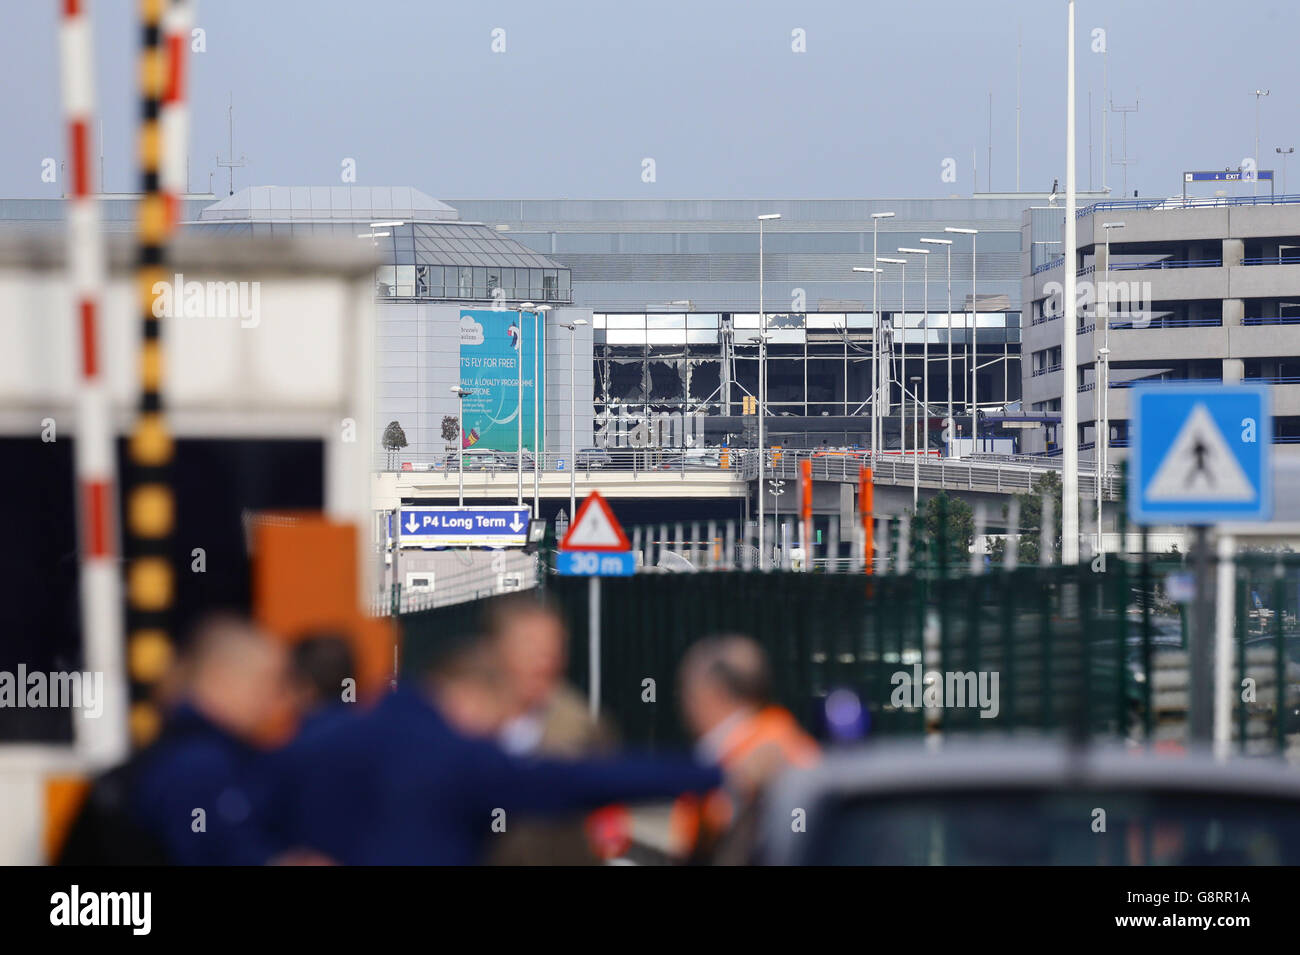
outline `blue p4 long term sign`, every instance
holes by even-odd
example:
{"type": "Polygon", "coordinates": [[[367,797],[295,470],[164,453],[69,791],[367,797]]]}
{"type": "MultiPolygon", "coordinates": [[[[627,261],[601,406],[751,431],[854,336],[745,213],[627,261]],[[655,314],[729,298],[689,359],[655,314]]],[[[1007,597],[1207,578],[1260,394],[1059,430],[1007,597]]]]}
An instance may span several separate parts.
{"type": "Polygon", "coordinates": [[[403,546],[456,546],[521,547],[526,544],[530,515],[529,507],[475,507],[471,508],[403,506],[399,513],[398,530],[403,546]]]}
{"type": "Polygon", "coordinates": [[[1209,524],[1224,521],[1267,521],[1272,509],[1271,466],[1272,425],[1266,385],[1152,385],[1135,387],[1132,398],[1133,449],[1131,474],[1130,513],[1133,521],[1146,524],[1209,524]]]}

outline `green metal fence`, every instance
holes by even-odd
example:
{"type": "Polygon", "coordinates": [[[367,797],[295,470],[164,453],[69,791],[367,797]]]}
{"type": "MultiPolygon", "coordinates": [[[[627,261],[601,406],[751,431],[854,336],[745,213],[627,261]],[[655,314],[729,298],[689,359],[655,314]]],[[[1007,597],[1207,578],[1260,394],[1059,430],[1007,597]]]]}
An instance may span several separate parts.
{"type": "MultiPolygon", "coordinates": [[[[869,715],[871,735],[918,735],[924,733],[1060,733],[1170,743],[1185,742],[1188,704],[1187,608],[1169,599],[1169,577],[1188,570],[1180,559],[1109,555],[1102,566],[1024,566],[979,573],[947,565],[942,545],[914,533],[908,574],[789,573],[728,570],[682,574],[648,573],[602,580],[602,697],[604,708],[630,743],[683,742],[675,677],[686,647],[702,636],[726,631],[751,635],[765,647],[773,664],[776,697],[814,732],[821,732],[825,698],[835,688],[856,692],[869,715]],[[914,675],[919,664],[922,675],[997,674],[997,713],[977,705],[916,706],[911,695],[897,697],[902,674],[914,675]]],[[[1286,751],[1300,727],[1300,638],[1296,625],[1300,554],[1241,554],[1235,560],[1234,746],[1253,755],[1286,751]]],[[[415,672],[446,642],[473,631],[483,600],[401,615],[403,671],[415,672]]],[[[587,689],[588,580],[546,574],[538,585],[560,606],[572,629],[570,679],[587,689]]]]}

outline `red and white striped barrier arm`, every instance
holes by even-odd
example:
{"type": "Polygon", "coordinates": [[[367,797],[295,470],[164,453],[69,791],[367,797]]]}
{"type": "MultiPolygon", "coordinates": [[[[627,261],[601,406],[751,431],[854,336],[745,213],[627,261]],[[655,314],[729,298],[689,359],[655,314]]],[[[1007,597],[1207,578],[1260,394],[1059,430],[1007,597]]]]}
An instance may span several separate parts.
{"type": "Polygon", "coordinates": [[[70,179],[67,185],[68,284],[78,338],[75,461],[79,542],[80,613],[86,670],[104,673],[104,710],[100,721],[76,720],[80,743],[93,763],[108,763],[124,755],[126,744],[126,692],[122,630],[121,578],[119,565],[114,428],[105,376],[101,293],[105,283],[105,252],[101,230],[92,153],[92,121],[94,106],[93,41],[87,0],[61,0],[60,49],[63,105],[68,137],[70,179]],[[97,723],[93,733],[81,723],[97,723]]]}

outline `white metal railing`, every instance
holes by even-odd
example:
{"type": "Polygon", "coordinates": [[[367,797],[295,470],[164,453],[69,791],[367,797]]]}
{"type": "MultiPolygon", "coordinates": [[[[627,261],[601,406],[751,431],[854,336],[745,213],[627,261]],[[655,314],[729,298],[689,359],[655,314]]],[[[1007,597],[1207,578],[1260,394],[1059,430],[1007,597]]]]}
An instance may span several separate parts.
{"type": "MultiPolygon", "coordinates": [[[[873,456],[868,452],[821,452],[768,450],[765,475],[770,478],[798,478],[801,460],[811,459],[813,479],[857,482],[861,467],[871,467],[873,483],[910,485],[914,482],[929,488],[1019,493],[1029,490],[1037,477],[1049,473],[1060,473],[1060,464],[1048,459],[1031,463],[990,461],[918,455],[907,453],[883,453],[873,456]]],[[[1091,496],[1096,494],[1096,475],[1090,463],[1080,466],[1079,493],[1091,496]]],[[[1103,477],[1103,498],[1114,500],[1119,490],[1119,470],[1112,468],[1103,477]]],[[[758,478],[758,454],[746,458],[741,472],[748,481],[758,478]]]]}
{"type": "MultiPolygon", "coordinates": [[[[525,451],[521,464],[518,452],[466,452],[462,459],[466,479],[507,484],[517,480],[521,465],[525,482],[535,470],[552,477],[576,471],[586,476],[609,472],[671,474],[728,473],[744,481],[758,478],[759,452],[754,449],[689,448],[685,449],[580,449],[576,458],[568,452],[546,452],[537,458],[525,451]]],[[[917,456],[917,481],[927,487],[1014,492],[1028,490],[1038,475],[1061,472],[1062,460],[1058,457],[979,453],[963,458],[942,457],[937,450],[917,456]]],[[[875,454],[862,450],[796,449],[772,449],[765,451],[768,477],[798,478],[800,461],[811,459],[814,479],[855,482],[862,466],[871,467],[876,483],[912,484],[914,453],[891,451],[875,454]]],[[[382,462],[381,471],[435,472],[454,479],[457,473],[455,454],[447,455],[412,455],[382,462]]],[[[1095,494],[1095,468],[1091,461],[1080,461],[1080,493],[1095,494]]],[[[1118,491],[1120,470],[1111,466],[1103,478],[1103,496],[1112,499],[1118,491]]]]}
{"type": "MultiPolygon", "coordinates": [[[[526,479],[535,469],[549,474],[598,473],[605,471],[663,472],[722,471],[735,469],[746,453],[744,449],[691,448],[600,449],[578,449],[577,455],[567,451],[548,451],[536,456],[527,450],[521,456],[515,451],[465,450],[460,463],[465,475],[493,479],[517,476],[521,467],[526,479]]],[[[398,452],[379,452],[375,464],[376,470],[390,472],[430,472],[457,475],[456,453],[409,453],[398,452]]]]}

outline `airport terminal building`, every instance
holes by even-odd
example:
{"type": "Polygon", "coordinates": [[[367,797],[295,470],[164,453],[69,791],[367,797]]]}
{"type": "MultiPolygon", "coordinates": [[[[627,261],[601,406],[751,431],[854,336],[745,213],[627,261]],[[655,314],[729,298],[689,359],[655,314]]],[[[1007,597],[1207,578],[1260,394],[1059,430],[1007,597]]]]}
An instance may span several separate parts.
{"type": "MultiPolygon", "coordinates": [[[[1036,292],[1025,276],[1059,246],[1061,212],[1044,193],[888,200],[437,200],[411,187],[248,187],[224,198],[194,196],[185,200],[186,228],[232,234],[324,236],[370,245],[383,260],[375,279],[378,334],[374,425],[378,434],[396,420],[408,443],[395,457],[376,452],[377,467],[428,464],[445,458],[444,420],[459,413],[455,388],[478,312],[504,311],[505,330],[486,335],[490,345],[508,340],[514,315],[525,370],[524,447],[532,448],[531,353],[543,388],[537,397],[539,441],[549,456],[592,445],[602,427],[617,416],[699,415],[707,444],[750,444],[758,385],[760,313],[766,312],[770,438],[796,446],[868,444],[873,355],[881,360],[889,391],[880,393],[884,448],[896,448],[919,420],[936,448],[950,398],[958,435],[969,433],[972,397],[982,414],[981,437],[1003,436],[984,450],[1020,450],[1031,431],[1052,418],[1050,396],[1019,405],[1034,368],[1021,365],[1022,303],[1036,292]],[[536,330],[522,304],[547,306],[536,330]],[[780,215],[764,222],[761,257],[758,215],[780,215]],[[1026,233],[1026,217],[1040,225],[1026,233]]],[[[0,200],[0,218],[35,229],[62,217],[62,200],[0,200]]],[[[504,378],[495,382],[493,418],[510,420],[521,402],[504,378]]],[[[125,232],[133,227],[133,197],[107,201],[109,228],[125,232]]],[[[497,442],[504,451],[517,447],[506,420],[497,420],[497,442]]]]}
{"type": "Polygon", "coordinates": [[[897,448],[928,388],[928,429],[937,433],[948,409],[950,344],[952,393],[959,428],[968,427],[972,346],[978,350],[975,396],[980,408],[993,417],[1020,398],[1021,215],[1038,197],[1021,195],[919,200],[449,200],[464,216],[491,223],[526,246],[562,262],[572,270],[574,303],[593,310],[594,412],[599,420],[626,414],[704,414],[710,443],[746,443],[745,398],[758,395],[760,313],[766,312],[769,331],[767,363],[771,435],[792,445],[868,444],[873,351],[877,345],[873,307],[881,311],[881,353],[888,352],[889,395],[881,395],[885,446],[897,448]],[[764,224],[762,303],[759,299],[760,248],[758,215],[780,214],[764,224]],[[879,264],[879,274],[854,272],[877,258],[896,260],[879,264]],[[949,226],[979,230],[977,235],[944,233],[949,226]],[[951,245],[925,243],[925,239],[949,240],[951,245]]]}

